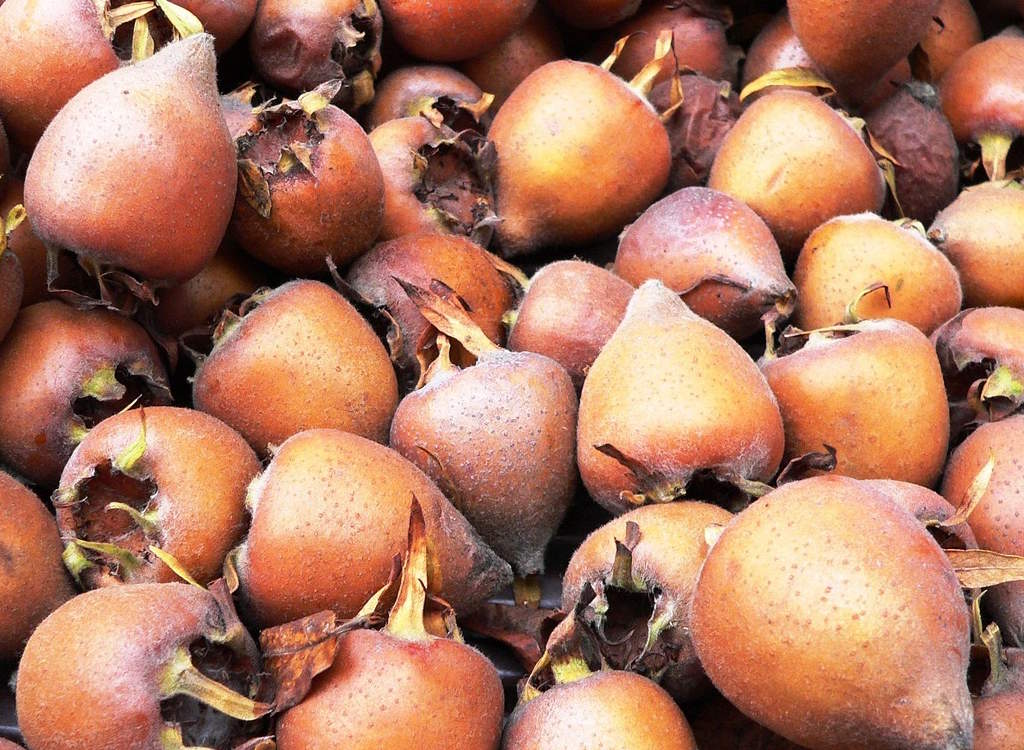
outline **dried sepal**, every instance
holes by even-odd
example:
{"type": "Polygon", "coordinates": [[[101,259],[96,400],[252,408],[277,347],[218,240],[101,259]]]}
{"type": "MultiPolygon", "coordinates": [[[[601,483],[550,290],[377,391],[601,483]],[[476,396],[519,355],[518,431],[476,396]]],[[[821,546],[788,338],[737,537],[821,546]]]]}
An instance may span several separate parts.
{"type": "Polygon", "coordinates": [[[877,282],[867,286],[858,292],[855,296],[846,306],[843,319],[841,324],[848,325],[859,323],[862,319],[857,311],[860,302],[867,296],[879,292],[883,293],[887,308],[892,308],[892,299],[889,285],[883,282],[877,282]]]}
{"type": "Polygon", "coordinates": [[[266,219],[270,217],[272,210],[272,202],[270,186],[266,176],[261,168],[253,160],[241,157],[238,161],[238,168],[239,180],[238,185],[239,193],[245,200],[262,218],[266,219]]]}
{"type": "Polygon", "coordinates": [[[478,356],[485,352],[501,349],[490,340],[468,314],[468,307],[455,291],[437,279],[432,280],[429,290],[395,277],[391,277],[400,285],[422,314],[435,328],[459,342],[471,355],[478,356]]]}
{"type": "Polygon", "coordinates": [[[799,67],[792,67],[773,70],[768,72],[747,84],[741,91],[739,95],[740,101],[744,101],[754,94],[767,88],[777,86],[820,89],[824,95],[830,95],[836,92],[834,85],[811,68],[799,67]]]}
{"type": "Polygon", "coordinates": [[[944,521],[939,522],[935,525],[946,528],[954,527],[967,522],[970,516],[983,498],[990,484],[996,463],[994,454],[976,475],[967,490],[962,501],[953,515],[944,521]]]}
{"type": "Polygon", "coordinates": [[[985,550],[968,550],[946,549],[945,551],[956,573],[962,587],[970,589],[977,588],[985,588],[1011,582],[1024,581],[1024,557],[985,550]]]}
{"type": "Polygon", "coordinates": [[[813,451],[793,458],[782,468],[775,480],[776,486],[803,479],[811,475],[811,472],[832,472],[837,466],[837,456],[836,449],[830,445],[824,444],[825,452],[813,451]]]}

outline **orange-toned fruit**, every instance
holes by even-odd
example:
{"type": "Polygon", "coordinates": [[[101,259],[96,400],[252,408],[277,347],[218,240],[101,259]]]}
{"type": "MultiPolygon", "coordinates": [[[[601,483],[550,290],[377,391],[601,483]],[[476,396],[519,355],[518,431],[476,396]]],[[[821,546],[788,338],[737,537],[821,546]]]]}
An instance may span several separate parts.
{"type": "Polygon", "coordinates": [[[571,26],[589,30],[607,28],[635,14],[640,8],[642,0],[548,0],[547,4],[554,13],[571,26]]]}
{"type": "Polygon", "coordinates": [[[474,116],[484,93],[479,86],[464,74],[450,67],[438,65],[412,65],[397,69],[381,80],[365,117],[366,128],[370,131],[391,120],[409,117],[417,117],[424,114],[434,118],[447,115],[454,117],[463,112],[462,124],[468,125],[478,119],[485,125],[490,121],[485,111],[474,116]]]}
{"type": "Polygon", "coordinates": [[[214,36],[216,49],[219,55],[234,45],[247,31],[255,16],[259,0],[179,0],[179,4],[195,15],[200,21],[205,31],[214,36]]]}
{"type": "Polygon", "coordinates": [[[975,535],[966,521],[951,527],[939,526],[936,522],[943,522],[954,516],[958,509],[935,491],[917,484],[893,480],[862,480],[862,485],[885,495],[924,524],[935,539],[945,549],[976,549],[978,545],[975,535]]]}
{"type": "Polygon", "coordinates": [[[944,74],[961,55],[973,46],[981,42],[983,37],[978,17],[969,0],[941,0],[934,13],[927,33],[919,42],[921,55],[918,61],[921,75],[926,80],[938,83],[944,74]]]}
{"type": "Polygon", "coordinates": [[[1024,651],[1012,647],[998,655],[1002,662],[997,669],[991,669],[980,694],[974,701],[974,750],[1022,750],[1024,746],[1019,729],[1024,720],[1024,651]]]}
{"type": "Polygon", "coordinates": [[[536,4],[535,0],[399,0],[381,0],[381,6],[388,29],[400,47],[410,54],[423,60],[449,62],[477,56],[499,42],[526,20],[536,4]]]}
{"type": "MultiPolygon", "coordinates": [[[[772,71],[790,68],[806,68],[820,74],[814,62],[803,47],[792,28],[787,10],[784,7],[762,29],[752,43],[745,57],[741,82],[744,87],[751,82],[772,71]]],[[[751,96],[758,96],[762,92],[757,92],[751,96]]]]}
{"type": "MultiPolygon", "coordinates": [[[[21,303],[24,307],[42,301],[49,296],[47,289],[47,253],[45,245],[34,233],[30,221],[26,220],[21,222],[7,237],[7,251],[18,257],[21,266],[24,283],[24,292],[21,303]]],[[[0,197],[0,216],[6,217],[15,206],[24,203],[23,182],[12,175],[4,175],[0,197]]]]}

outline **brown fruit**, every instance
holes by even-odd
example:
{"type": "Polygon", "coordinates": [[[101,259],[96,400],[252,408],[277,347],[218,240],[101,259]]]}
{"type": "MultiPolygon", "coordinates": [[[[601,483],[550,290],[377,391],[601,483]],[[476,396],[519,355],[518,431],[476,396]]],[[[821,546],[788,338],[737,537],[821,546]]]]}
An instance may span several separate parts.
{"type": "Polygon", "coordinates": [[[969,0],[940,0],[938,8],[934,11],[928,31],[919,43],[920,55],[919,60],[919,78],[937,83],[961,54],[982,41],[983,37],[978,17],[969,0]]]}
{"type": "Polygon", "coordinates": [[[939,213],[929,230],[929,238],[947,255],[959,272],[964,295],[964,305],[968,307],[998,306],[1024,307],[1024,189],[1015,183],[986,183],[963,191],[952,204],[939,213]]]}
{"type": "Polygon", "coordinates": [[[980,694],[974,701],[974,750],[1020,750],[1024,748],[1019,729],[1024,719],[1024,652],[1020,649],[1013,648],[997,652],[998,666],[992,668],[980,694]]]}
{"type": "MultiPolygon", "coordinates": [[[[744,61],[741,83],[744,87],[753,81],[772,71],[790,68],[806,68],[820,74],[819,70],[802,45],[793,30],[786,8],[777,13],[762,29],[751,44],[744,61]]],[[[760,96],[763,92],[757,92],[751,96],[760,96]]]]}
{"type": "Polygon", "coordinates": [[[247,31],[255,16],[259,0],[179,0],[179,4],[195,15],[200,21],[205,31],[214,36],[217,53],[222,53],[234,45],[247,31]]]}
{"type": "Polygon", "coordinates": [[[115,414],[91,430],[72,455],[64,469],[54,501],[68,567],[86,589],[126,583],[164,583],[177,581],[179,576],[150,549],[153,545],[172,556],[189,575],[204,586],[220,576],[227,553],[244,537],[247,523],[245,500],[247,485],[260,471],[259,459],[241,436],[219,420],[191,409],[155,407],[115,414]],[[118,549],[106,550],[86,546],[92,543],[111,544],[118,549]]]}
{"type": "Polygon", "coordinates": [[[956,268],[916,228],[887,221],[872,213],[833,218],[812,232],[797,259],[794,276],[799,303],[795,317],[796,324],[806,330],[870,318],[895,318],[910,323],[927,335],[955,314],[961,307],[962,293],[956,268]]]}
{"type": "Polygon", "coordinates": [[[970,619],[957,578],[945,554],[919,522],[888,499],[853,479],[830,476],[790,483],[770,493],[734,518],[712,547],[700,573],[692,608],[692,638],[703,666],[718,689],[748,716],[792,741],[814,748],[930,750],[971,749],[972,714],[966,679],[969,650],[970,619]]]}
{"type": "Polygon", "coordinates": [[[548,0],[547,4],[552,11],[564,21],[573,27],[590,30],[607,28],[636,14],[643,0],[548,0]]]}
{"type": "Polygon", "coordinates": [[[691,480],[705,478],[743,488],[749,480],[766,481],[774,475],[783,452],[783,428],[776,401],[764,378],[747,354],[724,332],[695,315],[672,291],[657,281],[647,281],[633,295],[623,321],[597,357],[581,393],[577,458],[583,480],[591,497],[618,515],[640,504],[665,501],[685,496],[691,480]]]}
{"type": "Polygon", "coordinates": [[[267,293],[256,295],[244,304],[241,319],[226,313],[210,355],[199,365],[193,383],[194,407],[217,417],[240,432],[261,456],[297,432],[318,427],[330,427],[347,430],[384,443],[398,398],[396,378],[386,351],[368,324],[344,298],[325,284],[313,281],[293,281],[267,293]]]}
{"type": "Polygon", "coordinates": [[[252,518],[249,535],[239,554],[240,593],[260,625],[275,625],[331,608],[340,618],[352,618],[375,591],[387,581],[393,557],[404,549],[412,496],[423,506],[429,544],[438,561],[439,575],[431,592],[444,598],[460,613],[468,613],[511,581],[511,570],[482,540],[425,474],[396,452],[359,437],[336,430],[310,430],[284,441],[260,478],[253,483],[249,496],[252,518]]]}
{"type": "Polygon", "coordinates": [[[36,234],[47,243],[69,249],[95,263],[115,266],[153,282],[185,281],[203,268],[214,255],[228,225],[236,187],[235,153],[219,106],[212,38],[202,33],[169,45],[149,59],[116,71],[85,87],[60,111],[37,146],[27,170],[24,201],[36,234]]]}
{"type": "Polygon", "coordinates": [[[601,267],[577,260],[565,260],[546,265],[535,274],[517,311],[508,338],[508,347],[514,351],[532,351],[554,359],[568,371],[577,389],[581,389],[588,372],[599,352],[621,322],[634,289],[630,284],[601,267]]]}
{"type": "Polygon", "coordinates": [[[840,215],[880,210],[885,197],[884,182],[873,157],[858,133],[835,111],[811,94],[793,91],[778,91],[751,104],[722,141],[709,176],[708,187],[724,192],[749,205],[771,228],[785,257],[793,259],[812,230],[829,219],[840,215]]]}
{"type": "Polygon", "coordinates": [[[0,594],[6,604],[0,617],[0,660],[12,662],[17,659],[30,634],[48,614],[73,596],[75,592],[61,560],[61,544],[54,519],[39,498],[7,474],[0,471],[0,545],[5,563],[0,572],[0,594]]]}
{"type": "Polygon", "coordinates": [[[930,342],[919,330],[902,321],[889,319],[868,321],[824,332],[794,333],[790,341],[803,348],[779,357],[765,356],[760,365],[777,399],[786,429],[785,461],[831,445],[838,453],[835,473],[860,479],[894,479],[932,487],[941,474],[949,441],[949,416],[939,364],[930,342]]]}
{"type": "Polygon", "coordinates": [[[0,349],[0,391],[6,395],[0,401],[0,455],[6,464],[30,481],[48,488],[54,487],[71,452],[93,426],[137,401],[144,406],[171,402],[167,379],[157,349],[139,324],[106,310],[79,311],[54,300],[23,308],[0,349]]]}
{"type": "MultiPolygon", "coordinates": [[[[23,221],[8,237],[7,250],[19,258],[24,281],[24,293],[22,299],[22,306],[27,306],[48,298],[47,284],[46,247],[34,233],[30,221],[23,221]]],[[[0,216],[6,217],[14,206],[24,203],[23,189],[24,183],[11,175],[6,175],[3,180],[3,190],[0,194],[0,216]]]]}
{"type": "MultiPolygon", "coordinates": [[[[21,306],[24,288],[24,278],[18,256],[4,249],[0,254],[0,342],[2,342],[13,323],[21,306]]],[[[0,214],[0,232],[3,232],[3,218],[0,214]]]]}
{"type": "Polygon", "coordinates": [[[535,6],[537,0],[445,0],[438,2],[431,0],[381,0],[381,6],[389,31],[400,47],[408,53],[423,60],[449,62],[467,59],[478,55],[498,43],[524,22],[535,6]]]}
{"type": "Polygon", "coordinates": [[[454,121],[461,113],[460,124],[465,127],[470,127],[478,122],[486,127],[490,120],[485,108],[484,91],[467,76],[453,68],[437,65],[414,65],[400,68],[389,74],[379,83],[376,93],[365,118],[366,129],[370,131],[391,120],[426,115],[437,124],[437,118],[446,118],[446,123],[457,129],[454,121]]]}
{"type": "Polygon", "coordinates": [[[632,284],[638,285],[649,279],[657,279],[679,294],[691,310],[737,338],[746,338],[761,328],[761,315],[777,307],[792,308],[795,290],[786,273],[778,247],[768,227],[749,207],[727,195],[707,188],[692,187],[679,190],[654,204],[621,234],[614,271],[632,284]]]}
{"type": "Polygon", "coordinates": [[[932,490],[913,483],[891,480],[862,480],[862,485],[885,495],[924,524],[943,549],[977,549],[977,541],[969,525],[965,522],[949,527],[936,525],[936,521],[943,523],[955,515],[958,508],[944,499],[941,495],[932,490]]]}
{"type": "Polygon", "coordinates": [[[11,168],[10,153],[10,146],[5,128],[4,127],[2,121],[0,121],[0,178],[9,173],[11,168]]]}

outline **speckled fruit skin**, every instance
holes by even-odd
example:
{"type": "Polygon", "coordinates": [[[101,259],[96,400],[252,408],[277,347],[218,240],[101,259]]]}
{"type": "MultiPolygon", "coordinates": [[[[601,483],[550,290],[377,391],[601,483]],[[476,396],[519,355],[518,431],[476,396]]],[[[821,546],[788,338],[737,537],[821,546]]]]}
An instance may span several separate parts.
{"type": "Polygon", "coordinates": [[[601,671],[577,681],[555,686],[527,703],[519,706],[509,720],[501,746],[502,750],[586,750],[603,747],[637,750],[697,750],[692,733],[683,715],[667,693],[648,679],[629,672],[601,671]]]}
{"type": "MultiPolygon", "coordinates": [[[[916,484],[894,480],[862,480],[862,485],[887,496],[891,500],[926,525],[936,520],[944,521],[955,515],[958,508],[949,502],[935,491],[916,484]]],[[[958,548],[973,549],[977,548],[977,540],[970,526],[965,522],[947,529],[951,536],[948,542],[939,542],[943,548],[958,548]]],[[[937,530],[933,527],[929,528],[933,533],[937,530]]]]}
{"type": "Polygon", "coordinates": [[[380,81],[365,118],[366,129],[371,131],[386,122],[395,119],[418,116],[425,101],[444,96],[458,103],[473,104],[481,99],[483,92],[480,87],[464,74],[452,68],[439,65],[411,65],[394,70],[380,81]]]}
{"type": "Polygon", "coordinates": [[[969,657],[969,614],[955,574],[946,556],[919,521],[884,497],[852,479],[830,475],[791,483],[771,492],[734,518],[714,545],[700,573],[692,609],[692,637],[702,664],[717,688],[748,716],[798,744],[821,749],[968,750],[971,746],[972,712],[965,676],[969,657]]]}
{"type": "Polygon", "coordinates": [[[634,294],[622,323],[600,352],[585,382],[581,395],[576,456],[586,489],[596,501],[617,515],[630,509],[620,492],[643,492],[636,477],[617,461],[594,448],[609,443],[622,453],[661,474],[672,483],[687,483],[697,469],[711,469],[721,474],[732,473],[762,482],[774,475],[782,455],[784,436],[777,403],[762,375],[746,353],[726,333],[692,313],[678,296],[658,281],[648,281],[634,294]]]}
{"type": "Polygon", "coordinates": [[[24,148],[31,149],[59,110],[80,90],[102,76],[118,68],[119,60],[102,32],[96,6],[91,0],[6,0],[0,8],[0,55],[5,61],[0,74],[0,114],[11,138],[24,148]]]}
{"type": "Polygon", "coordinates": [[[388,29],[402,49],[414,56],[427,61],[451,62],[467,59],[480,54],[499,42],[526,20],[536,4],[536,0],[381,0],[380,3],[388,29]]]}
{"type": "Polygon", "coordinates": [[[975,731],[974,736],[974,750],[1020,750],[1024,747],[1019,729],[1024,721],[1024,650],[1013,648],[1004,650],[1007,669],[1005,681],[991,690],[985,690],[974,702],[975,731]]]}
{"type": "MultiPolygon", "coordinates": [[[[24,307],[42,301],[48,297],[47,286],[46,247],[33,232],[31,222],[25,220],[9,235],[7,251],[19,258],[24,282],[24,291],[21,303],[24,307]]],[[[0,197],[0,215],[6,217],[14,206],[24,203],[23,182],[12,175],[4,175],[0,197]]]]}
{"type": "Polygon", "coordinates": [[[975,45],[981,42],[983,38],[978,17],[969,0],[940,0],[927,33],[919,42],[920,47],[926,58],[929,81],[938,82],[959,56],[975,45]]]}
{"type": "Polygon", "coordinates": [[[486,658],[469,646],[439,637],[420,642],[407,642],[383,632],[356,630],[343,636],[333,666],[315,679],[312,690],[300,704],[288,710],[278,721],[276,735],[279,750],[314,750],[327,747],[342,747],[354,750],[419,750],[426,747],[456,750],[496,750],[500,736],[503,710],[503,690],[496,670],[486,658]]]}
{"type": "Polygon", "coordinates": [[[6,395],[0,401],[0,455],[5,463],[29,480],[48,488],[57,485],[61,471],[75,446],[71,436],[74,401],[82,396],[82,383],[100,368],[123,364],[131,371],[150,376],[155,384],[154,396],[158,402],[168,403],[167,380],[158,350],[140,325],[108,310],[79,311],[54,300],[23,308],[0,349],[0,392],[6,395]]]}
{"type": "Polygon", "coordinates": [[[955,201],[938,214],[929,231],[929,238],[948,256],[959,272],[964,295],[964,305],[968,307],[999,306],[1024,307],[1024,191],[1012,184],[1003,188],[1000,183],[986,183],[962,192],[955,201]]]}
{"type": "Polygon", "coordinates": [[[0,570],[0,595],[5,603],[0,619],[0,660],[13,662],[19,656],[25,642],[36,627],[47,615],[75,594],[61,558],[62,547],[54,519],[38,497],[6,473],[0,471],[0,543],[5,563],[0,570]]]}
{"type": "Polygon", "coordinates": [[[196,408],[214,415],[239,431],[260,454],[266,455],[269,445],[276,445],[300,431],[318,427],[345,429],[383,443],[386,439],[391,418],[398,401],[397,380],[387,353],[373,331],[351,304],[327,285],[313,281],[294,281],[275,289],[222,340],[198,369],[193,383],[193,397],[196,408]]]}
{"type": "Polygon", "coordinates": [[[865,295],[856,305],[856,314],[860,319],[893,318],[910,323],[927,335],[958,312],[962,302],[962,292],[957,271],[945,256],[914,228],[902,228],[873,214],[859,214],[830,220],[812,232],[798,258],[794,274],[799,303],[795,317],[796,325],[806,330],[838,324],[844,320],[846,309],[862,291],[877,283],[887,283],[892,306],[888,305],[882,290],[865,295]]]}
{"type": "Polygon", "coordinates": [[[949,416],[940,366],[930,341],[919,331],[903,321],[889,319],[859,323],[857,333],[844,339],[814,339],[797,352],[774,359],[761,359],[761,367],[777,399],[786,429],[785,461],[830,445],[837,450],[837,474],[863,479],[895,479],[932,487],[941,474],[949,439],[949,416]]]}
{"type": "Polygon", "coordinates": [[[568,509],[576,488],[575,441],[578,404],[575,390],[569,375],[558,363],[539,354],[502,351],[483,353],[473,367],[432,377],[426,385],[405,397],[396,411],[391,428],[391,446],[434,479],[485,540],[521,577],[544,571],[544,551],[568,509]]]}
{"type": "Polygon", "coordinates": [[[752,209],[727,195],[707,188],[691,187],[675,192],[652,205],[621,234],[614,267],[616,273],[635,286],[655,277],[681,296],[691,310],[737,338],[745,338],[761,328],[761,316],[780,300],[791,298],[795,290],[785,271],[779,249],[769,228],[752,209]]]}
{"type": "Polygon", "coordinates": [[[314,430],[301,433],[282,444],[262,476],[253,484],[249,497],[253,515],[249,534],[239,560],[243,599],[262,626],[279,624],[331,608],[344,620],[355,615],[372,594],[387,582],[394,557],[406,548],[409,508],[414,494],[423,507],[429,544],[439,560],[440,595],[460,613],[469,612],[511,581],[511,570],[486,545],[425,474],[394,451],[354,435],[334,430],[314,430]]]}
{"type": "Polygon", "coordinates": [[[511,350],[536,352],[555,360],[568,371],[577,390],[581,389],[588,372],[599,352],[621,322],[634,289],[629,283],[601,267],[578,260],[564,260],[546,265],[534,275],[518,310],[508,338],[508,345],[511,350]]]}
{"type": "MultiPolygon", "coordinates": [[[[86,750],[90,748],[135,748],[139,750],[163,750],[160,734],[166,725],[162,718],[158,683],[162,668],[169,664],[176,650],[198,639],[223,640],[227,627],[221,606],[210,592],[184,583],[144,584],[96,590],[77,596],[48,617],[30,638],[18,669],[17,698],[18,725],[32,750],[86,750]],[[85,691],[90,696],[90,711],[60,711],[85,691]]],[[[246,632],[231,631],[251,655],[257,649],[246,632]]]]}
{"type": "Polygon", "coordinates": [[[19,259],[16,255],[5,251],[0,257],[0,343],[10,329],[21,306],[24,290],[24,277],[19,259]]]}
{"type": "Polygon", "coordinates": [[[637,13],[641,6],[642,0],[548,0],[547,4],[554,14],[573,27],[590,30],[607,28],[637,13]]]}
{"type": "Polygon", "coordinates": [[[723,140],[711,170],[708,186],[746,203],[769,225],[785,257],[794,258],[811,231],[827,220],[839,215],[881,210],[885,195],[883,179],[873,157],[857,132],[835,111],[811,94],[792,91],[778,91],[751,104],[723,140]]]}
{"type": "MultiPolygon", "coordinates": [[[[245,506],[247,485],[260,472],[260,461],[241,436],[221,421],[201,412],[177,407],[152,407],[144,410],[146,449],[127,475],[135,479],[152,481],[157,489],[146,508],[156,511],[160,534],[150,542],[174,556],[199,583],[206,585],[220,576],[226,555],[244,536],[248,521],[245,506]]],[[[109,417],[94,428],[77,447],[63,470],[56,496],[63,502],[88,498],[88,480],[96,474],[98,468],[115,461],[140,438],[143,411],[133,410],[109,417]]],[[[180,580],[170,568],[152,557],[136,573],[122,577],[128,583],[167,583],[180,580]]],[[[62,506],[57,511],[58,525],[65,541],[82,535],[73,507],[62,506]]],[[[135,526],[125,513],[125,531],[135,526]]],[[[105,577],[95,585],[107,585],[112,579],[105,577]]],[[[120,499],[111,494],[104,499],[120,499]]],[[[106,538],[91,541],[114,541],[106,538]]]]}
{"type": "Polygon", "coordinates": [[[497,148],[497,214],[504,220],[495,228],[498,247],[508,256],[525,254],[549,245],[580,246],[615,234],[654,200],[666,185],[672,162],[668,134],[652,106],[617,77],[590,63],[562,60],[540,67],[518,86],[495,117],[488,135],[497,148]]]}
{"type": "Polygon", "coordinates": [[[54,119],[32,156],[25,179],[25,204],[35,232],[43,240],[153,281],[173,282],[186,280],[202,269],[214,255],[227,228],[235,198],[237,173],[235,151],[219,104],[212,36],[199,34],[167,46],[151,58],[108,74],[76,94],[54,119]]]}
{"type": "MultiPolygon", "coordinates": [[[[991,457],[995,460],[991,479],[979,503],[968,520],[981,548],[1007,554],[1024,555],[1024,522],[1020,519],[1024,501],[1021,489],[1024,478],[1024,470],[1018,458],[1020,441],[1024,435],[1024,416],[1019,415],[982,425],[954,451],[947,465],[941,492],[951,504],[958,505],[962,503],[969,486],[991,457]]],[[[1007,643],[1019,646],[1024,642],[1024,583],[1014,582],[993,587],[988,590],[983,601],[998,623],[1007,643]]]]}

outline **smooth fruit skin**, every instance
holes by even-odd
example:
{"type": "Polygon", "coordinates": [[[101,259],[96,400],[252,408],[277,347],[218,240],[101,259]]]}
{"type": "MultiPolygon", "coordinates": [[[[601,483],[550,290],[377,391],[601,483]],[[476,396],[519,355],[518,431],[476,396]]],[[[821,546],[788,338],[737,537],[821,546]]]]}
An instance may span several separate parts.
{"type": "Polygon", "coordinates": [[[750,206],[770,227],[785,257],[794,258],[810,232],[827,220],[840,215],[881,210],[885,196],[884,182],[873,157],[857,132],[835,111],[811,94],[792,91],[778,91],[751,104],[723,140],[711,170],[708,187],[724,192],[750,206]]]}
{"type": "Polygon", "coordinates": [[[769,228],[754,211],[726,194],[706,188],[692,187],[671,194],[651,206],[622,233],[613,271],[636,286],[655,277],[681,296],[691,310],[737,338],[745,338],[761,328],[761,316],[779,301],[792,298],[795,290],[785,271],[779,249],[769,228]]]}
{"type": "Polygon", "coordinates": [[[504,700],[501,683],[493,665],[475,649],[454,641],[437,638],[419,642],[406,641],[386,633],[360,629],[343,635],[333,666],[315,679],[312,690],[301,703],[280,716],[275,733],[279,750],[316,750],[335,746],[355,750],[443,748],[454,750],[496,750],[500,738],[504,700]]]}
{"type": "MultiPolygon", "coordinates": [[[[808,68],[818,72],[815,64],[800,42],[792,28],[786,8],[780,11],[765,25],[751,44],[744,61],[741,83],[745,86],[770,71],[789,68],[808,68]]],[[[759,92],[752,96],[759,96],[759,92]]]]}
{"type": "MultiPolygon", "coordinates": [[[[26,306],[45,300],[49,295],[47,288],[46,247],[33,232],[31,221],[24,221],[9,235],[7,251],[19,258],[24,282],[24,289],[21,305],[26,306]]],[[[4,175],[2,189],[0,196],[0,215],[6,217],[14,206],[24,203],[23,182],[12,175],[4,175]]]]}
{"type": "Polygon", "coordinates": [[[983,40],[983,36],[978,17],[969,0],[940,0],[927,33],[920,41],[919,45],[926,58],[929,81],[938,82],[955,61],[966,51],[983,40]]]}
{"type": "Polygon", "coordinates": [[[658,197],[668,179],[672,156],[667,133],[652,105],[617,77],[589,63],[564,60],[550,63],[533,72],[514,91],[494,119],[488,135],[497,148],[497,213],[502,221],[496,228],[497,244],[507,256],[526,254],[548,245],[580,246],[613,235],[658,197]]]}
{"type": "Polygon", "coordinates": [[[546,265],[534,275],[518,310],[508,338],[508,347],[515,351],[532,351],[554,359],[568,371],[577,390],[581,389],[591,366],[604,345],[621,322],[634,289],[630,284],[602,267],[578,260],[564,260],[546,265]]]}
{"type": "Polygon", "coordinates": [[[0,342],[2,342],[13,323],[21,306],[24,290],[24,278],[18,255],[4,251],[0,258],[0,342]]]}
{"type": "Polygon", "coordinates": [[[352,434],[334,430],[311,430],[299,434],[280,445],[272,461],[250,491],[252,523],[239,563],[243,598],[261,626],[275,625],[332,608],[343,619],[354,616],[373,593],[387,582],[394,557],[405,550],[410,503],[414,495],[424,508],[429,543],[439,559],[441,596],[460,613],[469,613],[511,580],[511,571],[482,540],[425,474],[396,452],[352,434]]]}
{"type": "Polygon", "coordinates": [[[0,619],[0,661],[16,661],[29,635],[47,615],[73,596],[75,592],[61,560],[62,547],[54,518],[37,496],[7,474],[0,471],[0,545],[5,565],[0,569],[0,595],[5,603],[0,619]]]}
{"type": "Polygon", "coordinates": [[[966,307],[1003,306],[1024,307],[1024,190],[1015,184],[986,183],[963,191],[952,204],[939,213],[929,230],[929,238],[948,256],[959,272],[966,307]]]}
{"type": "Polygon", "coordinates": [[[843,322],[848,307],[866,288],[881,282],[888,286],[892,306],[887,305],[884,291],[871,292],[856,302],[855,311],[859,319],[894,318],[910,323],[927,335],[958,312],[962,302],[962,292],[956,268],[920,232],[911,227],[902,228],[871,213],[832,219],[812,232],[797,259],[794,276],[799,303],[794,322],[805,331],[843,322]]]}
{"type": "MultiPolygon", "coordinates": [[[[1024,416],[1016,415],[997,422],[983,424],[954,451],[947,466],[942,486],[942,494],[951,504],[958,505],[964,501],[968,488],[989,460],[994,458],[994,466],[989,484],[968,521],[980,548],[1006,554],[1024,555],[1024,522],[1020,519],[1024,501],[1021,488],[1024,481],[1024,472],[1018,459],[1018,447],[1024,433],[1024,416]]],[[[1019,646],[1024,642],[1024,583],[1012,582],[989,588],[983,601],[998,623],[1006,643],[1019,646]]]]}
{"type": "Polygon", "coordinates": [[[480,87],[464,74],[450,67],[438,65],[414,65],[400,68],[384,77],[377,86],[374,98],[365,117],[366,128],[370,131],[391,120],[419,116],[423,108],[439,97],[447,97],[457,103],[474,104],[481,99],[483,92],[480,87]]]}
{"type": "Polygon", "coordinates": [[[0,70],[0,115],[12,139],[26,149],[33,147],[49,123],[67,102],[84,87],[118,67],[119,61],[102,31],[96,5],[90,0],[6,0],[0,8],[0,56],[6,61],[0,70]]]}
{"type": "Polygon", "coordinates": [[[222,53],[231,47],[245,34],[254,18],[259,0],[182,0],[179,4],[189,10],[199,18],[206,32],[215,37],[215,46],[218,53],[222,53]]]}
{"type": "Polygon", "coordinates": [[[180,282],[199,272],[214,255],[223,237],[234,205],[237,174],[235,150],[222,115],[216,85],[216,63],[211,36],[200,34],[169,45],[149,59],[113,72],[80,91],[56,116],[34,152],[25,180],[25,205],[36,234],[45,241],[153,281],[180,282]]]}
{"type": "Polygon", "coordinates": [[[303,430],[320,427],[341,428],[383,443],[386,439],[391,418],[398,401],[397,379],[385,349],[369,325],[342,296],[326,285],[315,281],[294,281],[277,288],[220,340],[198,370],[192,383],[195,408],[214,415],[240,432],[259,454],[265,455],[270,447],[303,430]]]}
{"type": "Polygon", "coordinates": [[[779,403],[786,430],[785,461],[832,445],[837,451],[837,474],[862,479],[895,479],[932,487],[941,474],[949,442],[949,414],[940,367],[931,343],[920,331],[901,321],[888,319],[858,324],[858,332],[848,338],[828,339],[811,338],[805,347],[789,355],[761,360],[761,367],[779,403]]]}
{"type": "Polygon", "coordinates": [[[702,665],[717,688],[745,714],[794,742],[814,749],[967,750],[971,747],[972,712],[966,681],[970,636],[969,613],[950,562],[920,522],[878,493],[851,479],[829,475],[787,484],[763,497],[733,519],[712,548],[701,571],[693,601],[692,634],[702,665]]]}
{"type": "Polygon", "coordinates": [[[577,447],[577,458],[583,480],[591,497],[617,515],[632,508],[619,494],[623,492],[643,492],[661,488],[641,487],[637,477],[616,460],[598,451],[595,446],[609,445],[663,477],[670,485],[686,484],[696,471],[708,468],[725,480],[727,474],[766,482],[775,473],[782,455],[784,436],[778,406],[763,376],[749,357],[726,333],[695,315],[676,294],[657,281],[648,281],[634,293],[623,321],[597,357],[581,392],[577,447]]]}
{"type": "Polygon", "coordinates": [[[631,750],[697,750],[692,733],[682,713],[665,691],[647,678],[628,672],[610,671],[597,672],[578,681],[557,685],[525,704],[519,706],[509,720],[501,745],[502,750],[587,750],[603,747],[631,750]]]}
{"type": "Polygon", "coordinates": [[[547,4],[554,14],[573,27],[588,30],[607,28],[637,13],[643,0],[548,0],[547,4]]]}
{"type": "Polygon", "coordinates": [[[388,29],[402,49],[414,56],[427,61],[452,62],[467,59],[480,54],[499,42],[526,20],[536,4],[536,0],[381,0],[381,6],[388,29]]]}

